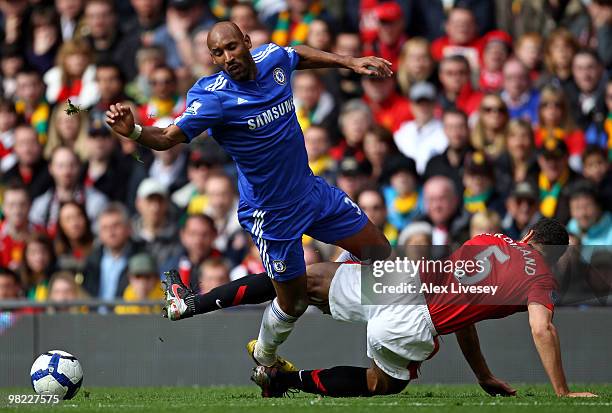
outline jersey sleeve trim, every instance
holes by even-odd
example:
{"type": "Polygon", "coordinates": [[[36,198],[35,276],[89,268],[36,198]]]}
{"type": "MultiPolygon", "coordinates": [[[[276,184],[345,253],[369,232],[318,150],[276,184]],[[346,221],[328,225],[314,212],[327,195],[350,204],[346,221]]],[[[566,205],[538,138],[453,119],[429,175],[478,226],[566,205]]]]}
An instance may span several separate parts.
{"type": "Polygon", "coordinates": [[[206,94],[196,97],[192,100],[190,100],[190,104],[181,115],[174,120],[173,124],[179,127],[190,143],[195,137],[196,137],[223,121],[223,109],[220,97],[215,93],[207,91],[206,94]],[[205,104],[213,106],[219,111],[218,116],[210,116],[201,118],[200,121],[203,121],[205,126],[202,130],[202,125],[197,125],[198,116],[205,116],[197,111],[205,105],[205,104]],[[213,95],[217,102],[212,101],[213,95]]]}

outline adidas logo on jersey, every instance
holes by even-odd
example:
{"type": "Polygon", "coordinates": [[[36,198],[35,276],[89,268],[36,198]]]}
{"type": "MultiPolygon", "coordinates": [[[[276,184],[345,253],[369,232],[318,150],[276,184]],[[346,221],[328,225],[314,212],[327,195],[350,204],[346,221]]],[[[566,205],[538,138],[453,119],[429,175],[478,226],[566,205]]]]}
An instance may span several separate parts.
{"type": "Polygon", "coordinates": [[[246,103],[249,101],[240,97],[238,97],[237,100],[237,104],[240,105],[244,103],[246,103]]]}

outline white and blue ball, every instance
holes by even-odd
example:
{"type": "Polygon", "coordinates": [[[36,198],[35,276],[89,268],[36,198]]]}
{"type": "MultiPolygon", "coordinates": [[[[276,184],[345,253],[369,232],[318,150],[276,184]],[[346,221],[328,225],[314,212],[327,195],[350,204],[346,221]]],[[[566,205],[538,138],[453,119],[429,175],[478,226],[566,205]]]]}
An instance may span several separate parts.
{"type": "Polygon", "coordinates": [[[67,352],[56,350],[52,350],[40,355],[34,362],[30,371],[32,387],[37,394],[44,395],[57,396],[65,400],[72,399],[78,392],[82,384],[83,378],[83,374],[81,366],[77,358],[67,352]]]}

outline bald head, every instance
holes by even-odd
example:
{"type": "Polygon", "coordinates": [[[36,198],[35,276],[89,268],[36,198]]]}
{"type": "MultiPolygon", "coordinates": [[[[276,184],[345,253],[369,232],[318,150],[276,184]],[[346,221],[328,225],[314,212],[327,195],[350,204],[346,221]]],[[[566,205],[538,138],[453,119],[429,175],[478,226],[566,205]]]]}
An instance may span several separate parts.
{"type": "Polygon", "coordinates": [[[231,39],[238,41],[244,41],[245,36],[237,25],[232,22],[228,21],[223,21],[215,24],[211,29],[208,35],[207,42],[208,47],[211,52],[216,42],[226,42],[231,39]]]}
{"type": "Polygon", "coordinates": [[[227,74],[234,79],[239,81],[254,80],[257,72],[256,66],[249,50],[252,46],[249,36],[242,33],[238,26],[231,22],[225,21],[214,24],[208,35],[207,42],[214,63],[222,67],[227,74]]]}

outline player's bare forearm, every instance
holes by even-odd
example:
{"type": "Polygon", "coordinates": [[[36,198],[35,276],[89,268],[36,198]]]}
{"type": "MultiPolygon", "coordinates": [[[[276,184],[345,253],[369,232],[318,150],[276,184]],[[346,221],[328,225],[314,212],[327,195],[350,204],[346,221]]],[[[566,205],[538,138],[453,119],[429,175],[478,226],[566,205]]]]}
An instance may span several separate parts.
{"type": "Polygon", "coordinates": [[[552,323],[552,311],[540,304],[532,303],[528,305],[529,317],[529,321],[534,342],[544,368],[550,380],[554,390],[557,395],[562,396],[569,394],[569,390],[563,369],[560,348],[560,344],[556,329],[552,323]]]}
{"type": "Polygon", "coordinates": [[[106,121],[115,133],[128,138],[137,140],[138,143],[155,150],[166,150],[180,143],[185,142],[186,138],[179,127],[175,125],[171,125],[165,128],[149,127],[144,127],[139,135],[132,136],[136,128],[135,120],[130,108],[120,103],[111,106],[106,113],[106,121]]]}
{"type": "Polygon", "coordinates": [[[143,127],[142,133],[137,142],[154,150],[162,151],[170,148],[178,144],[186,141],[186,138],[180,129],[180,128],[174,125],[171,125],[165,128],[160,128],[152,126],[150,127],[143,127]]]}
{"type": "Polygon", "coordinates": [[[348,68],[350,63],[351,56],[343,56],[332,53],[326,52],[304,45],[299,45],[293,47],[300,58],[297,68],[300,69],[334,68],[348,68]]]}
{"type": "Polygon", "coordinates": [[[481,351],[478,335],[474,324],[457,331],[455,334],[461,350],[465,358],[478,380],[483,380],[493,376],[481,351]]]}
{"type": "Polygon", "coordinates": [[[294,47],[295,52],[299,55],[300,59],[297,68],[302,69],[333,68],[347,68],[352,70],[359,74],[383,77],[387,77],[392,76],[391,63],[384,59],[376,57],[367,57],[357,58],[349,56],[344,56],[319,50],[303,45],[299,45],[294,47]]]}
{"type": "Polygon", "coordinates": [[[478,380],[479,385],[490,395],[495,396],[499,395],[504,396],[512,396],[516,395],[516,390],[507,383],[499,379],[492,374],[481,351],[479,340],[476,328],[474,324],[473,324],[455,333],[462,352],[465,358],[478,380]]]}

